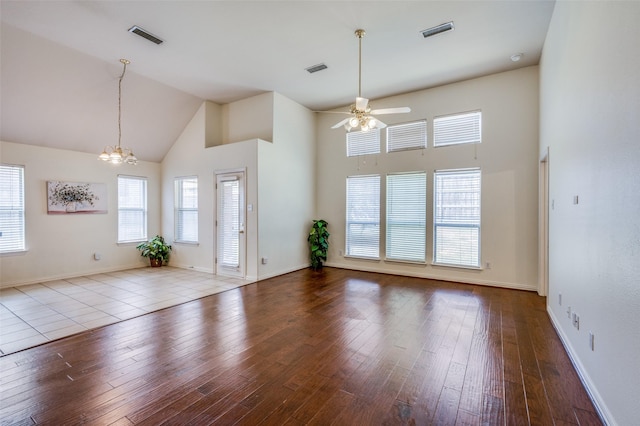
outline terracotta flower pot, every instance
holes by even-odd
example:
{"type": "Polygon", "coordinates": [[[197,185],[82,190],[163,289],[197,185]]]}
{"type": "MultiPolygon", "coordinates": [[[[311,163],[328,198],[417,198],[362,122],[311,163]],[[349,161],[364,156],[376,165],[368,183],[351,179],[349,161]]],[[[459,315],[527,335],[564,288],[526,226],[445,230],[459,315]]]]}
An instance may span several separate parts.
{"type": "Polygon", "coordinates": [[[158,267],[162,266],[162,262],[163,263],[161,259],[159,259],[149,258],[151,267],[158,267]]]}

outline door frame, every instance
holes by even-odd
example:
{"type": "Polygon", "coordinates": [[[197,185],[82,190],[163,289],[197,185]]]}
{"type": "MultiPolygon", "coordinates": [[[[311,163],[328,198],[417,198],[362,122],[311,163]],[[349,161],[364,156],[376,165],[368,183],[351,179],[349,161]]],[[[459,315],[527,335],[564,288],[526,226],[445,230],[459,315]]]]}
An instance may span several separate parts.
{"type": "Polygon", "coordinates": [[[549,288],[549,210],[550,206],[549,199],[549,148],[547,147],[539,162],[539,204],[538,227],[538,294],[542,296],[548,296],[549,288]]]}
{"type": "Polygon", "coordinates": [[[246,168],[234,168],[230,169],[215,170],[214,173],[214,222],[214,242],[215,246],[214,255],[214,273],[217,275],[246,279],[247,269],[247,226],[246,193],[247,189],[246,174],[246,168]],[[242,229],[239,245],[239,270],[235,273],[228,271],[224,271],[219,268],[218,257],[219,244],[218,241],[218,226],[219,204],[218,182],[220,177],[224,177],[224,175],[240,175],[242,195],[240,199],[240,210],[242,229]],[[220,273],[221,271],[227,273],[220,273]]]}

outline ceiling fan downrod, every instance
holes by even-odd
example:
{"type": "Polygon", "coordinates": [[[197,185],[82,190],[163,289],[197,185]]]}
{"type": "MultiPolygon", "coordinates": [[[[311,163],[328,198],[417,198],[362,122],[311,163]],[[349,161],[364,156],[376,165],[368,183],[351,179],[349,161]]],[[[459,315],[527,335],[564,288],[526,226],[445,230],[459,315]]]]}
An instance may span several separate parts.
{"type": "Polygon", "coordinates": [[[362,65],[362,39],[366,33],[365,30],[361,29],[357,29],[355,32],[356,37],[358,37],[359,41],[359,54],[358,58],[359,66],[358,93],[358,97],[361,97],[361,89],[362,69],[361,71],[362,65]]]}

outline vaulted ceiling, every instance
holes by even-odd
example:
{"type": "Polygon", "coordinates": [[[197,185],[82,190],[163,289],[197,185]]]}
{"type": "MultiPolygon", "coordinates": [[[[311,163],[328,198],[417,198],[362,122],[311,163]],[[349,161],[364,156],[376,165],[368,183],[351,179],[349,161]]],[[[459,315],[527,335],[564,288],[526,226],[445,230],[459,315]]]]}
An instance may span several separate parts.
{"type": "Polygon", "coordinates": [[[269,91],[278,92],[313,110],[329,109],[351,104],[358,91],[358,41],[353,32],[360,27],[367,31],[362,43],[362,95],[372,99],[418,90],[538,63],[554,5],[553,1],[242,1],[27,1],[1,0],[1,119],[0,138],[4,141],[99,153],[105,145],[117,144],[118,78],[122,72],[121,57],[131,61],[122,85],[122,144],[133,148],[141,160],[160,161],[204,99],[223,104],[269,91]],[[453,20],[455,30],[425,39],[420,31],[453,20]],[[159,46],[127,30],[136,24],[165,41],[159,46]],[[323,62],[328,69],[311,74],[304,69],[323,62]],[[515,63],[509,58],[516,53],[523,53],[521,60],[515,63]]]}

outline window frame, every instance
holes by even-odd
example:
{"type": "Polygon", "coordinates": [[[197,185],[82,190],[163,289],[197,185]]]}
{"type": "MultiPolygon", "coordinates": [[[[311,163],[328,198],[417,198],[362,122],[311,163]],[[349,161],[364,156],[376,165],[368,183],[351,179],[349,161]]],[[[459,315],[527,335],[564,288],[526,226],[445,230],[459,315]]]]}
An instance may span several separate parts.
{"type": "MultiPolygon", "coordinates": [[[[386,153],[398,152],[422,149],[426,149],[428,146],[428,124],[427,119],[423,119],[414,121],[386,126],[386,153]],[[393,135],[394,129],[407,128],[414,126],[418,127],[418,125],[422,125],[422,128],[410,130],[412,138],[418,139],[423,137],[422,144],[413,146],[404,146],[396,148],[391,148],[391,143],[392,145],[394,137],[393,135]]],[[[408,132],[404,132],[406,137],[408,132]]]]}
{"type": "Polygon", "coordinates": [[[174,242],[188,244],[199,244],[198,201],[198,176],[184,176],[174,178],[174,242]],[[184,238],[184,232],[180,232],[180,228],[184,231],[184,221],[180,220],[184,217],[183,212],[195,212],[195,239],[188,239],[184,238]],[[195,185],[195,207],[185,207],[184,204],[185,197],[184,184],[190,181],[194,181],[195,185]]]}
{"type": "MultiPolygon", "coordinates": [[[[368,175],[361,175],[349,176],[346,178],[345,229],[345,257],[358,258],[363,259],[376,260],[380,260],[380,235],[381,227],[380,204],[381,176],[378,174],[370,174],[368,175]],[[350,216],[354,216],[350,210],[354,203],[350,202],[350,181],[354,183],[356,179],[371,179],[367,188],[376,189],[371,186],[376,178],[377,194],[374,190],[374,195],[368,200],[373,204],[377,204],[377,221],[358,221],[350,220],[350,216]],[[354,252],[352,244],[355,239],[351,231],[351,225],[358,224],[363,225],[362,231],[364,232],[367,228],[367,225],[373,225],[376,242],[375,249],[375,254],[370,255],[354,252]]],[[[361,206],[361,208],[366,208],[366,206],[361,206]]],[[[375,247],[368,247],[371,249],[375,247]]]]}
{"type": "Polygon", "coordinates": [[[481,240],[482,220],[481,216],[482,204],[482,172],[480,168],[468,168],[464,169],[446,169],[434,171],[433,186],[433,265],[463,268],[468,269],[481,269],[482,262],[481,251],[481,240]],[[438,219],[441,204],[438,199],[440,191],[438,190],[439,184],[439,176],[471,174],[477,174],[478,183],[477,186],[477,206],[473,207],[467,206],[467,208],[477,209],[477,224],[469,223],[464,223],[461,218],[454,221],[444,222],[438,219]],[[460,228],[473,229],[477,230],[477,246],[469,252],[476,255],[476,263],[447,262],[439,260],[438,245],[438,227],[460,228]]]}
{"type": "Polygon", "coordinates": [[[347,132],[345,137],[346,141],[346,157],[356,157],[366,155],[377,155],[381,153],[381,133],[379,127],[368,131],[347,132]],[[371,141],[367,140],[369,139],[374,139],[371,141]]]}
{"type": "Polygon", "coordinates": [[[135,243],[148,240],[148,181],[147,177],[126,175],[118,175],[118,183],[117,187],[118,195],[118,231],[117,240],[118,244],[122,244],[135,243]],[[142,203],[143,207],[121,207],[121,180],[125,180],[129,181],[136,180],[143,182],[143,198],[142,203]],[[142,227],[140,229],[142,235],[127,239],[121,239],[122,217],[122,212],[142,212],[142,220],[143,224],[135,224],[142,227]]]}
{"type": "Polygon", "coordinates": [[[386,175],[386,201],[385,224],[385,260],[389,261],[426,264],[427,258],[427,171],[413,171],[412,172],[390,173],[386,175]],[[394,224],[402,223],[391,216],[405,219],[405,224],[410,224],[411,227],[421,226],[422,235],[416,240],[412,232],[408,232],[406,226],[400,228],[394,224]],[[399,191],[408,188],[408,183],[418,183],[422,185],[418,190],[423,190],[419,194],[414,190],[404,194],[400,193],[401,197],[394,196],[395,188],[399,191]],[[405,254],[411,251],[415,244],[408,248],[403,243],[420,241],[420,257],[411,257],[405,254]],[[421,220],[412,220],[416,207],[420,208],[421,220]],[[399,179],[402,185],[395,183],[391,184],[391,180],[399,179]],[[414,181],[407,181],[407,177],[415,177],[414,181]],[[396,253],[392,252],[393,247],[400,248],[396,253]],[[418,175],[424,179],[420,182],[417,180],[418,175]],[[393,204],[397,201],[401,204],[395,203],[396,209],[393,204]],[[399,230],[394,233],[394,229],[399,230]]]}
{"type": "MultiPolygon", "coordinates": [[[[482,110],[475,110],[473,111],[461,112],[437,116],[433,118],[433,144],[434,148],[471,144],[478,144],[482,143],[482,110]],[[443,120],[454,120],[457,118],[461,119],[470,116],[478,116],[477,128],[477,132],[474,131],[474,136],[478,136],[475,138],[462,139],[458,141],[451,141],[451,137],[449,142],[438,142],[438,137],[439,133],[437,124],[443,120]]],[[[454,130],[461,133],[459,137],[465,136],[464,126],[460,125],[450,131],[454,130]]]]}
{"type": "MultiPolygon", "coordinates": [[[[18,183],[19,187],[16,194],[15,188],[11,186],[12,182],[7,181],[7,186],[9,186],[9,202],[6,209],[0,204],[0,210],[4,214],[5,211],[11,216],[17,212],[18,216],[17,226],[11,228],[11,233],[16,232],[18,235],[16,241],[18,243],[5,249],[0,246],[0,256],[4,256],[14,254],[23,253],[27,251],[26,244],[26,209],[25,204],[26,200],[25,187],[25,166],[5,163],[0,163],[0,169],[8,169],[7,176],[10,180],[17,176],[9,176],[13,173],[17,171],[18,183]],[[19,204],[14,204],[16,196],[19,204]]],[[[0,176],[5,176],[5,172],[1,171],[0,176]]],[[[0,229],[0,232],[7,232],[6,230],[0,229]]]]}

